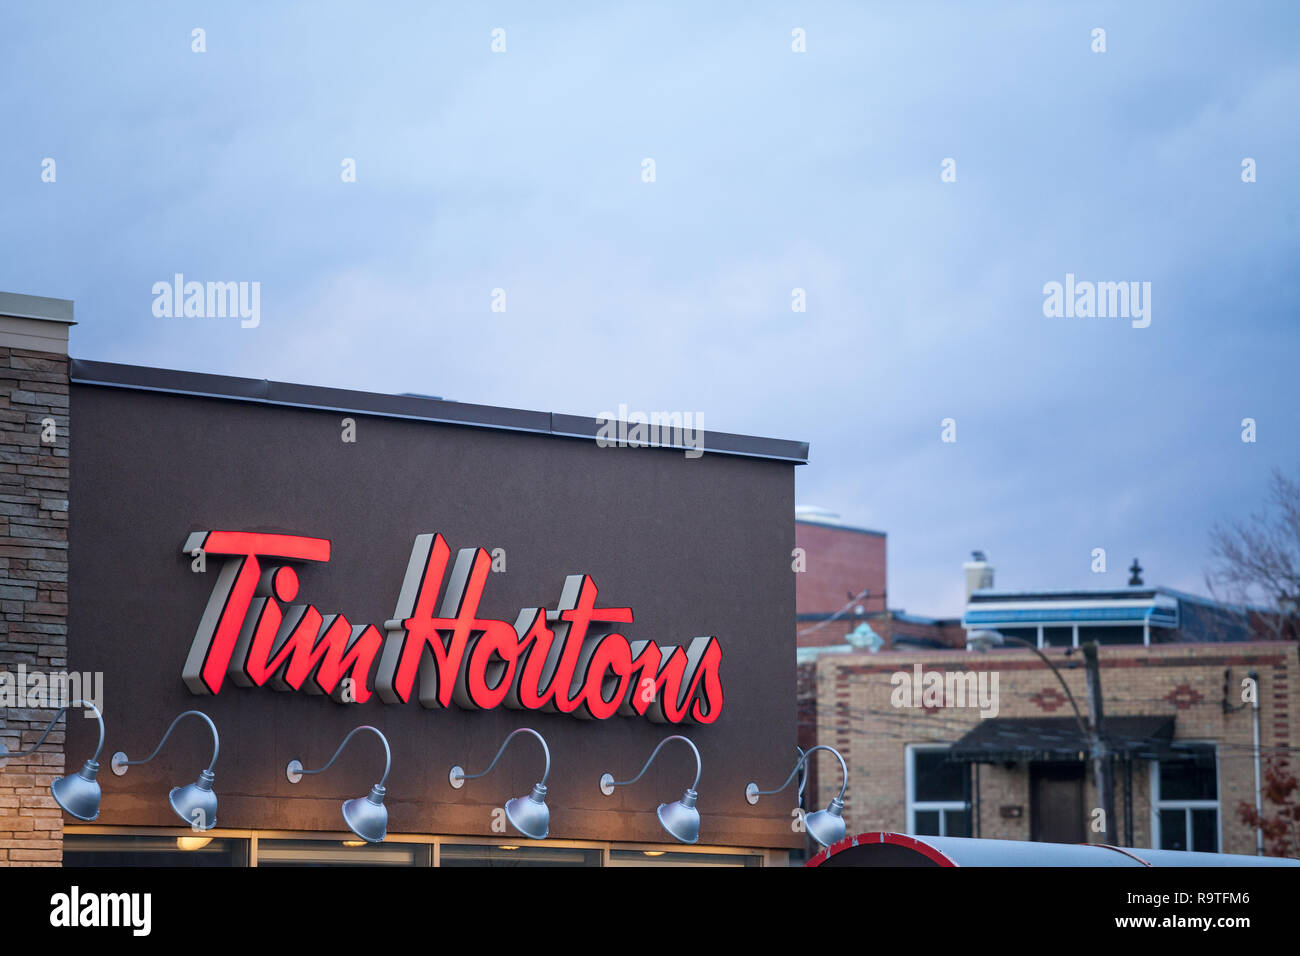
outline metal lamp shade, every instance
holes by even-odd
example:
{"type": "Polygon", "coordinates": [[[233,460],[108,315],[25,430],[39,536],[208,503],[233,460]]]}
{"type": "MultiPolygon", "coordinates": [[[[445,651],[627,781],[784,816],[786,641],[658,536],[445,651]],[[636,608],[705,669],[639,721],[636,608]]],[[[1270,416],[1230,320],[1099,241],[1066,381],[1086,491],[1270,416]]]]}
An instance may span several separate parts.
{"type": "Polygon", "coordinates": [[[672,804],[660,804],[657,810],[658,817],[665,830],[681,843],[694,844],[699,839],[700,815],[695,806],[698,795],[696,791],[688,789],[682,799],[672,804]]]}
{"type": "Polygon", "coordinates": [[[375,785],[367,796],[346,801],[342,806],[342,812],[345,822],[351,831],[359,837],[369,843],[380,843],[385,839],[388,819],[387,809],[383,802],[385,790],[381,785],[375,785]]]}
{"type": "Polygon", "coordinates": [[[805,826],[808,833],[822,846],[828,847],[842,840],[845,835],[845,823],[842,816],[843,802],[835,796],[826,810],[818,811],[805,817],[805,826]]]}
{"type": "Polygon", "coordinates": [[[100,766],[95,760],[88,760],[78,774],[56,778],[50,788],[54,799],[63,810],[77,819],[88,822],[98,818],[102,790],[95,777],[100,766]]]}
{"type": "Polygon", "coordinates": [[[216,825],[217,798],[212,788],[214,774],[208,770],[204,770],[196,783],[182,787],[172,789],[169,795],[169,801],[174,811],[191,827],[198,830],[208,830],[216,825]]]}
{"type": "Polygon", "coordinates": [[[546,839],[549,829],[549,809],[545,802],[546,787],[540,783],[535,785],[527,796],[512,799],[505,804],[505,813],[508,821],[518,832],[532,839],[546,839]]]}

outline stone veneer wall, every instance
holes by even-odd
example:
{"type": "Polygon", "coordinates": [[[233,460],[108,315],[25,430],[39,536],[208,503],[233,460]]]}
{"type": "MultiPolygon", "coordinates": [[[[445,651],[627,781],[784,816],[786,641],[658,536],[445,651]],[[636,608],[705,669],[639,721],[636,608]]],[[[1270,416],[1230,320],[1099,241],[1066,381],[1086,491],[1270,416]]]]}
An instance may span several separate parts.
{"type": "MultiPolygon", "coordinates": [[[[66,671],[67,624],[69,457],[69,386],[66,344],[68,322],[0,314],[0,672],[9,672],[11,683],[21,663],[30,672],[66,671]],[[53,443],[42,442],[43,422],[53,418],[57,432],[53,443]]],[[[60,865],[62,857],[62,813],[49,792],[51,781],[65,772],[62,721],[41,749],[28,757],[9,759],[0,771],[0,866],[60,865]]],[[[0,706],[0,738],[11,752],[34,744],[56,710],[0,706]]],[[[71,316],[71,303],[61,303],[71,316]]],[[[59,300],[35,300],[37,305],[59,300]]]]}

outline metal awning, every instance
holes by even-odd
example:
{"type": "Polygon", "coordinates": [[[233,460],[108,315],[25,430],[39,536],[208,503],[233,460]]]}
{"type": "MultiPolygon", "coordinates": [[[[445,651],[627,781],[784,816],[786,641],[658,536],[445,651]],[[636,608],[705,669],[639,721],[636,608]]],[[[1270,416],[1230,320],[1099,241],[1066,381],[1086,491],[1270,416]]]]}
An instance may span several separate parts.
{"type": "Polygon", "coordinates": [[[1109,607],[1104,606],[1064,608],[1056,606],[1019,606],[1011,608],[986,609],[985,605],[971,604],[961,622],[966,629],[1033,626],[1040,625],[1054,626],[1094,623],[1140,625],[1147,623],[1157,627],[1176,628],[1178,624],[1178,607],[1157,604],[1134,606],[1129,605],[1109,607]]]}
{"type": "MultiPolygon", "coordinates": [[[[950,748],[949,759],[968,762],[993,763],[1039,761],[1071,761],[1088,758],[1090,741],[1082,734],[1075,717],[1043,717],[1039,718],[996,718],[984,719],[950,748]]],[[[1104,736],[1113,752],[1141,759],[1156,759],[1170,754],[1176,718],[1169,716],[1118,716],[1106,718],[1104,736]]]]}

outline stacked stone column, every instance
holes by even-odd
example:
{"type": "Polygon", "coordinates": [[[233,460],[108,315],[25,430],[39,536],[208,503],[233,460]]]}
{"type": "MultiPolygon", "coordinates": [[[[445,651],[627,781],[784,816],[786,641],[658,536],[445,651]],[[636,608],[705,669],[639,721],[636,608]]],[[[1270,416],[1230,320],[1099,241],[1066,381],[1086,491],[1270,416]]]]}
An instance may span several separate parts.
{"type": "MultiPolygon", "coordinates": [[[[67,670],[69,439],[68,329],[72,323],[72,301],[0,293],[0,670],[15,680],[20,667],[47,675],[67,670]]],[[[60,865],[62,858],[62,812],[49,794],[51,781],[64,773],[63,732],[67,719],[85,719],[78,714],[62,719],[43,747],[33,755],[8,760],[0,771],[0,866],[60,865]]],[[[5,706],[0,701],[0,738],[11,753],[33,745],[56,711],[49,707],[5,706]]]]}

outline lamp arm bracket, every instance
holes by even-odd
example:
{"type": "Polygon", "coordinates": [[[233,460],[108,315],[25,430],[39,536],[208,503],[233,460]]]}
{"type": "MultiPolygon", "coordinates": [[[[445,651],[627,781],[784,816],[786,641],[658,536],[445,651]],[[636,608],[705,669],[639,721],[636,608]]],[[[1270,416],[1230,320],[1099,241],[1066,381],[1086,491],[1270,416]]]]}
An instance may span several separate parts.
{"type": "Polygon", "coordinates": [[[541,734],[531,728],[524,727],[514,731],[506,737],[492,761],[484,771],[474,774],[463,774],[461,779],[466,780],[477,779],[485,776],[493,770],[512,739],[519,734],[524,733],[531,734],[537,738],[541,744],[545,754],[545,770],[540,782],[545,787],[551,767],[551,760],[549,748],[541,734]]]}
{"type": "Polygon", "coordinates": [[[212,772],[219,754],[219,735],[214,723],[205,713],[197,710],[188,710],[180,714],[173,720],[157,746],[148,757],[138,760],[127,760],[115,761],[115,765],[126,766],[134,766],[148,763],[156,757],[179,722],[186,716],[194,716],[202,718],[208,725],[213,735],[214,749],[211,760],[207,768],[208,772],[212,772]]]}
{"type": "Polygon", "coordinates": [[[697,790],[702,770],[702,764],[699,752],[695,745],[689,738],[679,735],[672,735],[663,739],[654,750],[640,772],[634,777],[626,781],[609,781],[609,785],[614,787],[634,784],[640,780],[653,762],[660,751],[670,740],[681,740],[691,747],[696,759],[697,771],[691,790],[697,790]]]}
{"type": "Polygon", "coordinates": [[[79,699],[58,710],[41,735],[36,744],[29,749],[13,753],[5,752],[0,747],[0,759],[7,759],[29,755],[39,749],[52,731],[60,718],[70,709],[78,705],[84,705],[93,710],[99,724],[99,741],[91,761],[97,761],[102,750],[105,736],[105,730],[102,714],[96,705],[90,701],[79,699]]]}
{"type": "Polygon", "coordinates": [[[848,773],[846,765],[842,756],[835,748],[825,745],[817,745],[803,752],[790,774],[780,786],[772,790],[764,791],[755,789],[748,791],[755,799],[760,796],[772,795],[781,792],[794,780],[800,769],[805,767],[810,756],[818,750],[824,750],[834,754],[839,761],[842,769],[842,783],[838,798],[842,799],[847,786],[848,773]]]}
{"type": "Polygon", "coordinates": [[[300,772],[305,775],[310,775],[322,773],[328,770],[343,751],[353,736],[362,731],[370,731],[377,735],[384,746],[386,758],[384,773],[378,785],[381,789],[385,783],[391,767],[391,752],[388,741],[382,732],[370,725],[362,725],[353,729],[343,740],[334,754],[326,764],[318,769],[310,770],[303,768],[300,772]]]}

